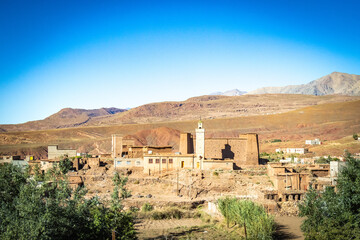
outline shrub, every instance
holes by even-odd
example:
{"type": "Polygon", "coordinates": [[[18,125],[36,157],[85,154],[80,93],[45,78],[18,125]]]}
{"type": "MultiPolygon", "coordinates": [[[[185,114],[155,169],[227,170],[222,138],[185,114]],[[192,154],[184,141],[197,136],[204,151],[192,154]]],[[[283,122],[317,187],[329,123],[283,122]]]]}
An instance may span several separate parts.
{"type": "Polygon", "coordinates": [[[358,140],[358,134],[354,133],[353,135],[353,139],[356,140],[358,140]]]}
{"type": "Polygon", "coordinates": [[[144,212],[149,212],[153,210],[153,206],[151,204],[147,203],[146,203],[142,206],[141,211],[144,212]]]}
{"type": "Polygon", "coordinates": [[[213,174],[215,176],[219,176],[219,173],[216,171],[214,171],[213,174]]]}

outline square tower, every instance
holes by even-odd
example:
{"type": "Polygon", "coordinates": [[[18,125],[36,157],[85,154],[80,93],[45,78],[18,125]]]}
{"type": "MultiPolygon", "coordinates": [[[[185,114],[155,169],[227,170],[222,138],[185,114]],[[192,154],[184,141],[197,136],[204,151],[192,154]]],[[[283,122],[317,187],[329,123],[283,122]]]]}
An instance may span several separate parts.
{"type": "Polygon", "coordinates": [[[195,152],[197,157],[203,159],[205,154],[205,130],[202,125],[202,121],[200,120],[198,123],[198,127],[199,128],[195,129],[196,135],[196,150],[195,152]]]}
{"type": "Polygon", "coordinates": [[[112,158],[121,157],[122,157],[123,143],[123,139],[120,135],[114,134],[112,136],[112,158]]]}

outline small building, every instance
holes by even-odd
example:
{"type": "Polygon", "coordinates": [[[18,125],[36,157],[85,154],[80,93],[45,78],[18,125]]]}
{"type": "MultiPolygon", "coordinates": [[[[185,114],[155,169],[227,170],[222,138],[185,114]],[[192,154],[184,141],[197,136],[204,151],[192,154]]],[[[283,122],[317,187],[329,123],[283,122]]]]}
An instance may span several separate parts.
{"type": "Polygon", "coordinates": [[[276,153],[281,152],[289,154],[303,154],[308,153],[308,149],[302,148],[279,148],[274,151],[278,152],[276,153]]]}
{"type": "Polygon", "coordinates": [[[77,155],[77,154],[76,150],[70,149],[60,149],[59,150],[58,145],[49,145],[48,148],[48,159],[58,159],[62,156],[72,157],[76,157],[77,155]]]}
{"type": "Polygon", "coordinates": [[[310,145],[320,145],[323,143],[319,140],[321,139],[316,139],[312,140],[305,140],[305,144],[310,145]]]}
{"type": "Polygon", "coordinates": [[[117,168],[125,168],[140,167],[144,167],[144,162],[143,158],[115,158],[114,161],[114,167],[117,168]]]}

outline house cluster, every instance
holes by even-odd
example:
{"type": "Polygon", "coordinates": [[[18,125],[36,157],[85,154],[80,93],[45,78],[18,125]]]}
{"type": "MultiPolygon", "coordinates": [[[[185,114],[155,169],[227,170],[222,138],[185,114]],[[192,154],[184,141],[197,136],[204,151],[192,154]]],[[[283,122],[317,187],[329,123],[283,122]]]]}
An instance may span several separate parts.
{"type": "Polygon", "coordinates": [[[112,155],[114,159],[114,165],[116,168],[129,167],[137,167],[142,168],[144,173],[149,174],[160,173],[164,171],[183,169],[197,169],[202,170],[221,169],[226,170],[239,169],[243,166],[250,165],[259,165],[259,151],[258,138],[257,134],[252,133],[248,134],[242,134],[235,138],[205,138],[205,130],[201,121],[199,121],[198,126],[195,130],[195,136],[189,133],[184,133],[180,134],[180,139],[179,152],[173,152],[172,146],[150,146],[136,147],[133,139],[124,139],[120,136],[116,135],[112,135],[112,155]]]}
{"type": "Polygon", "coordinates": [[[273,163],[268,163],[267,168],[267,173],[274,186],[274,191],[264,191],[265,197],[264,198],[281,202],[286,201],[294,201],[301,200],[308,189],[312,188],[319,191],[323,191],[327,187],[335,187],[336,185],[338,174],[346,164],[346,162],[338,161],[331,161],[330,164],[295,164],[273,163]]]}

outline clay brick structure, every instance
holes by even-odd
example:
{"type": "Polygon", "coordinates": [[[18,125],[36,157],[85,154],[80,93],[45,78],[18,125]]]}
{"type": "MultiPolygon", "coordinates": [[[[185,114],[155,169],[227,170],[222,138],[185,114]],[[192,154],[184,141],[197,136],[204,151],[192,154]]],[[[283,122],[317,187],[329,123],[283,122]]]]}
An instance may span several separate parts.
{"type": "Polygon", "coordinates": [[[183,154],[190,154],[194,152],[194,147],[193,138],[191,134],[189,133],[181,133],[180,136],[180,146],[179,151],[183,154]]]}
{"type": "Polygon", "coordinates": [[[124,139],[121,135],[117,134],[113,134],[112,137],[112,144],[111,157],[114,158],[118,157],[122,157],[127,154],[129,147],[135,146],[135,140],[133,139],[124,139]]]}
{"type": "Polygon", "coordinates": [[[196,130],[195,148],[195,152],[191,151],[193,144],[193,139],[190,133],[185,133],[181,134],[180,139],[180,154],[195,154],[198,158],[202,158],[205,160],[233,160],[236,168],[246,165],[259,165],[259,149],[258,138],[257,134],[253,133],[246,134],[242,134],[237,138],[205,138],[205,130],[201,121],[200,121],[196,130]]]}
{"type": "MultiPolygon", "coordinates": [[[[205,138],[205,130],[202,121],[198,121],[198,129],[195,129],[196,137],[195,141],[190,133],[184,133],[180,134],[179,154],[168,153],[157,151],[149,151],[143,154],[144,162],[143,160],[144,172],[151,174],[169,170],[186,169],[212,170],[219,169],[227,170],[238,169],[242,166],[247,165],[259,165],[259,154],[258,135],[253,133],[240,135],[239,138],[205,138]]],[[[143,157],[139,155],[134,155],[131,157],[143,157]]]]}
{"type": "Polygon", "coordinates": [[[62,156],[72,157],[76,157],[77,153],[76,150],[70,149],[60,149],[59,150],[58,145],[49,145],[48,148],[48,159],[58,159],[62,156]]]}

